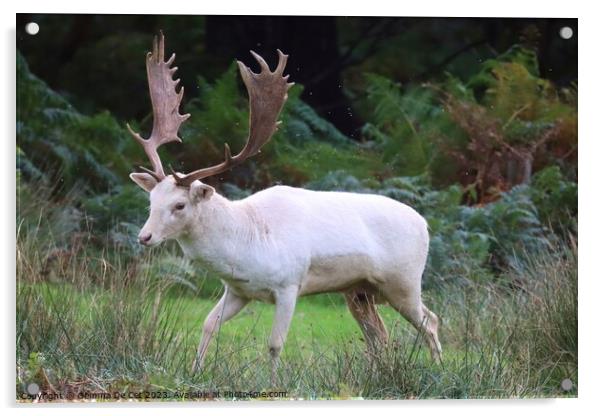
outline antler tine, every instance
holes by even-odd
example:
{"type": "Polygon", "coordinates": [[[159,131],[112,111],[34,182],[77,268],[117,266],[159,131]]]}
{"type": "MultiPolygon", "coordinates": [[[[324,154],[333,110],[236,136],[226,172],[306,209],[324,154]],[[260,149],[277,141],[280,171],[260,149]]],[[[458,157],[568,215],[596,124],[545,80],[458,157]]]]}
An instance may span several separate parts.
{"type": "Polygon", "coordinates": [[[249,51],[260,65],[261,71],[257,75],[241,62],[237,61],[240,73],[249,95],[250,110],[249,121],[249,134],[245,146],[236,156],[232,156],[228,144],[225,144],[225,157],[223,162],[217,165],[192,172],[184,176],[174,174],[177,185],[187,187],[196,180],[222,173],[258,153],[263,145],[267,143],[276,131],[280,123],[277,119],[288,96],[287,91],[295,84],[287,82],[289,76],[282,76],[288,56],[278,50],[279,62],[273,73],[262,57],[253,51],[249,51]]]}
{"type": "Polygon", "coordinates": [[[176,92],[179,79],[173,80],[173,75],[178,67],[170,68],[175,59],[175,52],[165,63],[165,42],[162,30],[159,35],[154,37],[152,52],[148,52],[146,56],[146,65],[149,90],[153,112],[153,127],[149,139],[144,139],[127,125],[128,129],[134,138],[141,144],[153,167],[152,171],[145,168],[143,170],[151,174],[159,181],[166,177],[157,150],[163,144],[174,141],[181,142],[178,132],[180,125],[189,118],[190,114],[179,114],[179,108],[184,92],[183,86],[176,92]]]}
{"type": "MultiPolygon", "coordinates": [[[[254,51],[250,50],[250,52],[259,64],[261,69],[261,73],[265,71],[267,72],[271,72],[268,65],[264,59],[254,51]]],[[[240,61],[238,61],[238,62],[240,66],[240,61]]]]}
{"type": "Polygon", "coordinates": [[[149,174],[159,182],[164,178],[163,176],[163,178],[159,176],[153,171],[143,166],[139,166],[139,169],[149,174]]]}
{"type": "MultiPolygon", "coordinates": [[[[285,55],[280,49],[276,49],[279,57],[279,61],[276,69],[274,72],[277,74],[282,75],[288,59],[288,55],[285,55]]],[[[285,79],[288,79],[288,76],[286,76],[285,79]]]]}
{"type": "Polygon", "coordinates": [[[160,35],[158,39],[154,36],[154,47],[155,45],[153,52],[156,57],[156,62],[159,63],[163,62],[164,56],[164,36],[162,31],[160,31],[160,35]]]}

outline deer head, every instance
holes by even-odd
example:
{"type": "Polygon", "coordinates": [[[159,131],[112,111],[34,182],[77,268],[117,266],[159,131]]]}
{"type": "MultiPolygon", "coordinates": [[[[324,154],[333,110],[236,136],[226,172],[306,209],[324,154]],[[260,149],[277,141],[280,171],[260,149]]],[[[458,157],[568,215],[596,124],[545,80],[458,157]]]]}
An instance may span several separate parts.
{"type": "Polygon", "coordinates": [[[230,169],[259,152],[260,148],[269,141],[280,123],[277,119],[287,98],[287,91],[294,83],[287,83],[288,76],[282,76],[288,56],[278,50],[279,59],[276,69],[272,72],[264,59],[253,51],[251,53],[262,68],[259,74],[254,73],[240,61],[237,61],[241,76],[248,92],[250,105],[249,132],[246,144],[238,155],[232,156],[228,144],[225,144],[225,160],[217,165],[196,170],[187,174],[180,174],[170,169],[170,175],[165,174],[157,149],[164,143],[173,142],[181,142],[178,132],[180,125],[189,118],[189,114],[179,114],[179,108],[185,88],[176,91],[179,80],[172,80],[177,67],[171,67],[175,59],[175,53],[164,62],[164,37],[162,31],[158,38],[154,37],[153,50],[147,54],[146,65],[149,88],[153,112],[153,124],[152,131],[148,139],[144,139],[127,125],[128,129],[136,141],[141,144],[151,163],[153,170],[141,167],[142,172],[130,173],[130,178],[143,189],[150,193],[150,215],[138,237],[141,244],[154,245],[169,239],[177,238],[197,220],[214,194],[214,188],[201,182],[201,179],[221,173],[230,169]]]}

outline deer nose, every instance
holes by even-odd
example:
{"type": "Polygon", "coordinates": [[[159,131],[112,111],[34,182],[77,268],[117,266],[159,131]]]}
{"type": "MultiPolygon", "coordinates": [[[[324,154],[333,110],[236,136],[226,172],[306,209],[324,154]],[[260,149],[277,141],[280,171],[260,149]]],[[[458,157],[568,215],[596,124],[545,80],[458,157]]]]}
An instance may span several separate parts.
{"type": "Polygon", "coordinates": [[[140,234],[138,238],[139,242],[144,245],[145,245],[151,240],[152,236],[152,234],[151,233],[148,233],[144,234],[140,234]]]}

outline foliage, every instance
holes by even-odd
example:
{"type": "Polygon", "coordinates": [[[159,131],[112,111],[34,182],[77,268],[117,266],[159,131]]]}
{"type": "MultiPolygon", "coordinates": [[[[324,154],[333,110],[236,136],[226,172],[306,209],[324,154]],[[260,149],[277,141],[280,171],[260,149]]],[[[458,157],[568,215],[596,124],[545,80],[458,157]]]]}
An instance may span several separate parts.
{"type": "Polygon", "coordinates": [[[411,85],[405,88],[384,77],[372,74],[366,75],[367,89],[366,101],[373,110],[371,121],[363,128],[366,138],[374,140],[378,150],[386,155],[385,160],[391,164],[396,174],[413,175],[431,172],[435,183],[448,185],[456,181],[466,187],[465,200],[472,203],[488,202],[517,184],[527,183],[535,171],[551,164],[561,165],[568,175],[573,176],[577,141],[576,89],[558,89],[540,76],[534,51],[517,46],[496,58],[485,61],[478,72],[465,82],[451,75],[441,84],[411,85]]]}
{"type": "Polygon", "coordinates": [[[119,182],[118,174],[127,172],[130,162],[124,158],[123,150],[127,147],[125,132],[113,118],[106,112],[91,116],[84,116],[76,110],[63,98],[52,90],[42,81],[29,72],[27,65],[22,56],[17,52],[17,142],[19,149],[17,166],[28,177],[44,177],[49,184],[59,181],[62,187],[69,190],[76,184],[83,183],[98,191],[105,189],[119,182]]]}
{"type": "Polygon", "coordinates": [[[578,206],[577,201],[578,196],[576,183],[566,179],[558,166],[550,166],[537,173],[534,177],[530,188],[531,196],[538,210],[540,219],[544,224],[548,224],[559,233],[562,229],[568,229],[575,234],[577,231],[577,210],[578,206]]]}
{"type": "Polygon", "coordinates": [[[375,141],[378,148],[384,155],[384,161],[392,165],[398,175],[416,175],[425,172],[431,161],[433,150],[433,138],[440,128],[445,128],[441,124],[441,109],[433,104],[433,93],[428,89],[417,87],[402,91],[401,85],[381,76],[374,74],[366,75],[368,85],[366,101],[373,112],[371,122],[364,126],[363,132],[366,137],[375,141]]]}

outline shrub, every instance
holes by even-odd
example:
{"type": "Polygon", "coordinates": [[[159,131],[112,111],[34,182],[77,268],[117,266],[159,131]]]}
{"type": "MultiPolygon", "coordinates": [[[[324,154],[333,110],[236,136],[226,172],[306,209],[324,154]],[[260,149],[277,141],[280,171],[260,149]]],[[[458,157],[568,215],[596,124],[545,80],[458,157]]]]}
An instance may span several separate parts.
{"type": "Polygon", "coordinates": [[[374,141],[376,150],[384,155],[384,161],[391,165],[394,175],[418,175],[429,172],[437,186],[461,183],[465,188],[465,201],[472,203],[484,203],[494,200],[517,184],[528,183],[535,172],[550,164],[562,166],[564,171],[574,178],[576,163],[577,129],[576,86],[560,89],[540,77],[535,54],[531,50],[514,46],[507,53],[483,63],[477,74],[464,81],[449,75],[446,81],[436,84],[402,86],[384,77],[372,74],[366,75],[367,92],[363,106],[373,110],[363,131],[365,137],[374,141]]]}
{"type": "Polygon", "coordinates": [[[558,166],[549,166],[536,174],[533,179],[530,189],[531,197],[538,210],[541,220],[544,224],[548,224],[558,233],[568,230],[572,233],[577,233],[577,184],[565,178],[558,166]]]}

